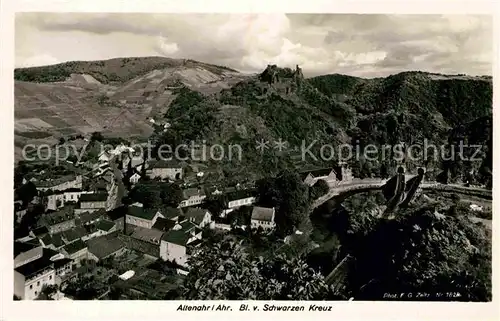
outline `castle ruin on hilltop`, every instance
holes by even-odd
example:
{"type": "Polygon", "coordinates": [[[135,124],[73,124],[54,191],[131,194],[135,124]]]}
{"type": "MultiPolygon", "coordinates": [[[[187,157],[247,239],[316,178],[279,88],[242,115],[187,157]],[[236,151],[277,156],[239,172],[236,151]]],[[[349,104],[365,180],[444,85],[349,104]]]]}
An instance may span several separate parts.
{"type": "MultiPolygon", "coordinates": [[[[267,66],[265,70],[260,74],[259,79],[263,82],[267,83],[269,87],[271,87],[279,93],[289,94],[295,92],[299,88],[304,78],[303,73],[301,68],[297,64],[295,70],[293,70],[290,68],[278,68],[277,65],[273,64],[267,66]]],[[[266,92],[268,90],[263,90],[266,92]]]]}

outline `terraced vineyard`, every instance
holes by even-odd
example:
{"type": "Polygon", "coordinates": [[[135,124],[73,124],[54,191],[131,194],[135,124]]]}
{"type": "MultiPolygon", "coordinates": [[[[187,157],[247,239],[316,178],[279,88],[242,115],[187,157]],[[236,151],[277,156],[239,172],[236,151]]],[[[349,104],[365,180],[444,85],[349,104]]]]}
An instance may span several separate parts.
{"type": "Polygon", "coordinates": [[[247,76],[232,71],[210,65],[189,61],[177,66],[167,66],[163,69],[155,69],[151,71],[144,69],[145,73],[122,83],[101,83],[90,74],[71,74],[65,81],[49,82],[39,82],[15,81],[15,133],[16,161],[20,157],[22,147],[26,144],[55,144],[60,138],[75,135],[86,135],[98,131],[108,136],[123,137],[148,137],[154,131],[149,119],[164,114],[176,96],[176,89],[185,86],[206,94],[215,93],[240,81],[247,76]]]}

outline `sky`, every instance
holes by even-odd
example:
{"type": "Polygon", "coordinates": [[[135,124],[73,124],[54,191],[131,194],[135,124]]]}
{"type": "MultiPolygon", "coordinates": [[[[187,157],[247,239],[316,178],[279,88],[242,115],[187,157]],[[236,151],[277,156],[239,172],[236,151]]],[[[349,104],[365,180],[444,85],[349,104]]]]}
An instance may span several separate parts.
{"type": "Polygon", "coordinates": [[[204,62],[227,66],[243,72],[261,72],[269,63],[285,67],[301,66],[306,76],[337,73],[369,78],[385,76],[404,71],[416,70],[448,74],[491,75],[493,55],[493,20],[491,16],[456,15],[393,15],[359,14],[157,14],[132,13],[17,13],[15,24],[15,51],[16,67],[40,66],[75,60],[97,60],[121,57],[160,56],[198,60],[204,62]]]}

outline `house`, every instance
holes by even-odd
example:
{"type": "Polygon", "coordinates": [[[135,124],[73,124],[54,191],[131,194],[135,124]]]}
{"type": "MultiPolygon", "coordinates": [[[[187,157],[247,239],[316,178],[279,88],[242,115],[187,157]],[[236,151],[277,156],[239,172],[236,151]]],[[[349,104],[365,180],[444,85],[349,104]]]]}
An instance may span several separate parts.
{"type": "Polygon", "coordinates": [[[182,209],[180,208],[166,207],[162,209],[161,212],[164,217],[164,218],[172,220],[177,221],[183,217],[184,215],[184,213],[182,209]]]}
{"type": "Polygon", "coordinates": [[[228,231],[232,230],[232,223],[230,218],[226,216],[227,217],[214,217],[214,229],[216,229],[228,231]]]}
{"type": "Polygon", "coordinates": [[[109,234],[117,230],[116,224],[114,222],[107,220],[100,220],[102,221],[98,221],[95,225],[95,228],[99,231],[99,235],[98,236],[109,234]]]}
{"type": "Polygon", "coordinates": [[[50,194],[43,195],[46,200],[45,210],[51,210],[55,211],[59,208],[64,206],[64,194],[61,192],[53,192],[50,194]]]}
{"type": "Polygon", "coordinates": [[[141,178],[141,175],[139,173],[135,172],[134,173],[134,174],[130,176],[129,181],[130,183],[134,185],[138,183],[141,178]]]}
{"type": "Polygon", "coordinates": [[[190,240],[189,243],[195,240],[201,240],[202,238],[202,231],[195,223],[188,220],[183,221],[183,222],[176,224],[172,230],[179,231],[181,231],[190,236],[190,240]]]}
{"type": "Polygon", "coordinates": [[[72,206],[67,206],[60,210],[52,213],[44,214],[41,218],[38,223],[41,226],[46,226],[50,234],[54,234],[60,232],[71,229],[71,228],[75,227],[75,223],[74,210],[72,206]]]}
{"type": "Polygon", "coordinates": [[[116,180],[112,171],[111,170],[107,170],[94,177],[91,183],[91,187],[90,189],[95,193],[109,193],[115,188],[116,184],[116,180]]]}
{"type": "Polygon", "coordinates": [[[76,188],[72,188],[67,190],[61,191],[57,191],[50,193],[46,193],[44,196],[46,200],[46,210],[56,210],[61,207],[64,207],[67,202],[72,202],[77,203],[79,199],[81,194],[90,193],[76,188]]]}
{"type": "Polygon", "coordinates": [[[308,171],[301,172],[300,175],[305,185],[312,186],[318,181],[321,180],[325,180],[325,181],[330,184],[334,184],[338,179],[339,181],[338,176],[335,170],[330,168],[325,168],[321,169],[317,169],[308,171]]]}
{"type": "Polygon", "coordinates": [[[44,192],[49,190],[54,191],[61,191],[71,189],[73,188],[78,189],[82,189],[82,175],[69,175],[55,179],[52,179],[44,181],[38,181],[34,183],[38,190],[44,192]]]}
{"type": "Polygon", "coordinates": [[[160,245],[161,237],[163,236],[164,232],[156,229],[151,229],[140,227],[136,227],[131,235],[132,238],[146,242],[148,242],[159,246],[160,245]]]}
{"type": "Polygon", "coordinates": [[[79,224],[83,226],[93,224],[101,220],[106,213],[103,209],[101,209],[96,211],[86,212],[81,213],[78,217],[79,224]]]}
{"type": "Polygon", "coordinates": [[[85,237],[86,237],[88,233],[86,229],[83,227],[80,226],[61,232],[61,237],[65,244],[69,244],[74,242],[78,240],[82,240],[85,241],[85,237]]]}
{"type": "Polygon", "coordinates": [[[108,201],[108,193],[93,193],[91,194],[85,194],[81,195],[79,202],[79,207],[74,211],[78,214],[85,212],[91,212],[96,211],[100,209],[106,209],[108,201]]]}
{"type": "Polygon", "coordinates": [[[63,240],[62,237],[62,232],[51,235],[49,234],[44,235],[40,238],[40,242],[44,248],[47,248],[58,251],[59,250],[66,244],[63,240]]]}
{"type": "Polygon", "coordinates": [[[37,259],[41,258],[43,253],[43,248],[41,244],[36,239],[29,242],[20,242],[14,241],[14,268],[21,266],[37,259]]]}
{"type": "Polygon", "coordinates": [[[152,179],[159,178],[163,180],[168,179],[173,181],[178,180],[183,178],[183,167],[180,163],[173,161],[169,161],[159,160],[161,161],[156,161],[149,163],[146,172],[147,176],[152,179]]]}
{"type": "Polygon", "coordinates": [[[107,164],[112,159],[113,155],[107,151],[103,151],[99,153],[98,157],[98,161],[102,164],[107,164]]]}
{"type": "Polygon", "coordinates": [[[122,170],[125,174],[128,170],[132,169],[138,172],[140,172],[145,162],[143,156],[139,153],[135,152],[133,153],[129,152],[129,153],[124,154],[121,159],[122,165],[122,170]]]}
{"type": "Polygon", "coordinates": [[[199,205],[206,199],[206,195],[204,191],[198,188],[188,188],[183,190],[183,201],[180,202],[179,207],[186,207],[199,205]]]}
{"type": "Polygon", "coordinates": [[[191,222],[195,223],[198,227],[203,228],[207,226],[213,228],[213,224],[212,217],[211,213],[207,210],[199,208],[188,208],[188,209],[185,214],[185,218],[191,222]]]}
{"type": "Polygon", "coordinates": [[[162,237],[160,245],[160,256],[163,260],[167,261],[174,262],[179,265],[186,267],[188,258],[188,251],[187,247],[189,243],[194,243],[195,241],[201,239],[189,232],[184,229],[179,230],[172,230],[165,233],[162,237]]]}
{"type": "Polygon", "coordinates": [[[88,249],[87,244],[85,244],[82,240],[78,240],[64,246],[62,249],[62,253],[68,258],[70,258],[73,262],[73,267],[80,267],[81,265],[81,261],[84,260],[88,259],[88,249]]]}
{"type": "Polygon", "coordinates": [[[120,206],[108,212],[107,211],[104,217],[108,220],[113,222],[116,226],[116,230],[123,231],[126,217],[127,208],[124,206],[120,206]]]}
{"type": "Polygon", "coordinates": [[[251,219],[251,228],[257,228],[261,227],[266,230],[274,229],[275,225],[274,219],[275,213],[275,209],[273,208],[268,208],[255,206],[253,209],[251,219]]]}
{"type": "Polygon", "coordinates": [[[202,232],[193,222],[186,220],[180,223],[179,223],[171,230],[163,234],[160,245],[160,256],[163,260],[173,262],[183,267],[187,267],[187,262],[190,252],[191,247],[198,246],[201,242],[202,236],[202,232]]]}
{"type": "Polygon", "coordinates": [[[60,285],[64,276],[70,274],[72,271],[72,260],[68,258],[61,258],[63,259],[54,260],[53,263],[54,264],[56,284],[60,285]]]}
{"type": "Polygon", "coordinates": [[[49,234],[49,229],[45,226],[41,226],[39,227],[34,229],[29,232],[29,237],[34,238],[40,238],[44,236],[49,234]]]}
{"type": "Polygon", "coordinates": [[[236,190],[226,194],[225,197],[226,209],[224,209],[221,216],[225,216],[229,213],[238,208],[242,206],[246,206],[255,203],[256,199],[254,195],[254,190],[236,190]]]}
{"type": "Polygon", "coordinates": [[[145,209],[142,207],[133,205],[129,207],[126,216],[126,224],[130,224],[133,225],[147,228],[151,229],[154,224],[159,217],[165,217],[158,211],[149,209],[145,209]]]}
{"type": "Polygon", "coordinates": [[[152,228],[153,229],[164,232],[171,230],[177,223],[176,220],[165,218],[159,217],[156,221],[152,228]]]}
{"type": "Polygon", "coordinates": [[[33,256],[34,259],[25,261],[27,262],[14,268],[14,295],[23,300],[33,300],[37,298],[44,286],[53,285],[55,284],[55,270],[53,261],[49,258],[53,257],[53,252],[47,249],[42,249],[42,255],[33,256]]]}
{"type": "Polygon", "coordinates": [[[100,237],[94,238],[88,241],[88,246],[89,258],[97,262],[101,260],[116,256],[119,256],[126,252],[126,248],[124,242],[114,235],[112,234],[110,235],[105,235],[100,237]]]}

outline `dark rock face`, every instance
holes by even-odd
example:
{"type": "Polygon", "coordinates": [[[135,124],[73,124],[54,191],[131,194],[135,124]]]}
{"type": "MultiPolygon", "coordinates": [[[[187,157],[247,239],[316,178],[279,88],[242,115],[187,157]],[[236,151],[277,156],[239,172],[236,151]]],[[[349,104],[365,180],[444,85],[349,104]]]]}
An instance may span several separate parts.
{"type": "Polygon", "coordinates": [[[297,65],[296,64],[296,68],[294,74],[294,80],[299,81],[304,79],[304,76],[301,68],[297,65]]]}
{"type": "Polygon", "coordinates": [[[279,82],[278,71],[278,67],[275,65],[268,65],[266,69],[261,73],[260,77],[259,77],[261,81],[264,81],[271,85],[275,83],[279,82]]]}

